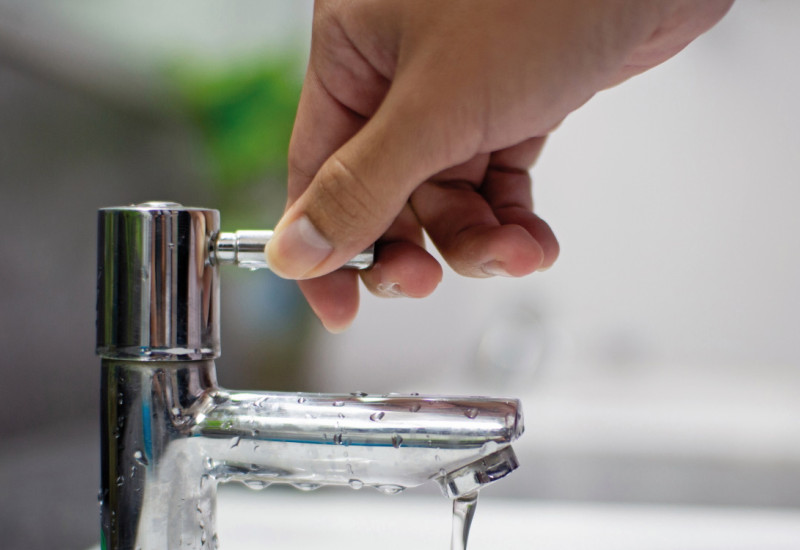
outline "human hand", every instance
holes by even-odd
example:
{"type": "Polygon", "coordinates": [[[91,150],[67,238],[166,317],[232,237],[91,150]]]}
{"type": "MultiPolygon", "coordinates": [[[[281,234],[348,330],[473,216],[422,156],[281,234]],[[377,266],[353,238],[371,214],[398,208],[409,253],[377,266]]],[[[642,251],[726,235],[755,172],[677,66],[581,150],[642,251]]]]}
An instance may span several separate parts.
{"type": "Polygon", "coordinates": [[[318,0],[315,9],[311,54],[289,150],[288,204],[266,252],[271,268],[281,276],[296,279],[315,313],[331,332],[345,329],[359,308],[357,273],[334,270],[374,241],[379,242],[375,267],[361,275],[366,287],[377,295],[423,297],[434,291],[443,273],[438,263],[425,249],[423,230],[455,272],[471,277],[522,276],[553,265],[560,249],[550,227],[534,213],[529,172],[551,130],[597,92],[662,63],[723,17],[732,0],[669,0],[660,2],[579,0],[464,0],[431,2],[427,0],[318,0]]]}

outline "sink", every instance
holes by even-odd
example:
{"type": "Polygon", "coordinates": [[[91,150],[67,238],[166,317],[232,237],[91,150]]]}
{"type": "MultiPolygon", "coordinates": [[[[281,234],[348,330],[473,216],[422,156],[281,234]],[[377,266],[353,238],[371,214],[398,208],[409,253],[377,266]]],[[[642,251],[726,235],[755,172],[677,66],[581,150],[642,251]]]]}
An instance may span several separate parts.
{"type": "MultiPolygon", "coordinates": [[[[709,508],[695,507],[542,502],[533,500],[491,497],[491,490],[481,497],[470,537],[469,549],[607,550],[795,550],[800,547],[800,510],[786,509],[709,508]]],[[[220,547],[232,550],[323,548],[327,550],[417,549],[448,550],[450,541],[450,503],[439,495],[410,493],[388,496],[369,490],[324,490],[308,494],[279,486],[256,492],[233,485],[220,489],[218,515],[220,547]]]]}

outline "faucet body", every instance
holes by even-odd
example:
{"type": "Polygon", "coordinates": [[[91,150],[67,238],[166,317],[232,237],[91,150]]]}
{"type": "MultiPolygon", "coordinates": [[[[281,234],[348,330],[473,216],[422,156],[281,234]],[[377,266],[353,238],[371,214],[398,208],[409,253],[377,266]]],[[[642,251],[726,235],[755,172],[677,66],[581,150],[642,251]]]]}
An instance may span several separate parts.
{"type": "MultiPolygon", "coordinates": [[[[98,276],[98,352],[102,357],[101,404],[101,504],[102,548],[115,550],[212,549],[219,547],[215,524],[216,490],[220,482],[239,481],[255,489],[286,482],[304,490],[326,485],[372,486],[390,494],[434,479],[450,499],[469,494],[513,471],[518,466],[510,444],[523,432],[522,415],[517,400],[355,394],[343,395],[233,391],[218,386],[214,360],[219,355],[218,268],[216,245],[220,240],[218,212],[212,210],[188,209],[172,203],[147,203],[141,206],[101,210],[98,276]]],[[[227,264],[237,256],[226,249],[227,264]]]]}

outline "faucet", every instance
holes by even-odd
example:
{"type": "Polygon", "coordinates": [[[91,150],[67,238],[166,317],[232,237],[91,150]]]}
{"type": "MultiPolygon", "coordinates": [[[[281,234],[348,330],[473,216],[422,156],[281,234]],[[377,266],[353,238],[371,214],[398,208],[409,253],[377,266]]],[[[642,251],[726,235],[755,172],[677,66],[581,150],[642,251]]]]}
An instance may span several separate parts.
{"type": "MultiPolygon", "coordinates": [[[[219,211],[165,202],[152,202],[99,210],[98,222],[97,352],[101,357],[101,546],[107,550],[217,549],[215,518],[217,484],[235,480],[255,489],[282,482],[307,491],[323,485],[370,486],[390,494],[434,480],[449,499],[468,497],[517,468],[518,462],[510,445],[523,431],[522,411],[516,399],[354,393],[347,395],[226,390],[217,384],[215,360],[220,355],[219,265],[231,264],[253,269],[267,268],[263,252],[271,231],[220,232],[219,211]]],[[[350,260],[348,268],[363,269],[372,265],[371,249],[350,260]]]]}

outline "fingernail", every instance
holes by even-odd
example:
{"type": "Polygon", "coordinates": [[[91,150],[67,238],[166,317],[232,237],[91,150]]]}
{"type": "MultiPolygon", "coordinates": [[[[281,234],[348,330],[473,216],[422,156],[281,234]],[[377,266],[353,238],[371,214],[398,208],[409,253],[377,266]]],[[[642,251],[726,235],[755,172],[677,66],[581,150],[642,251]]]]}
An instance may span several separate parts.
{"type": "Polygon", "coordinates": [[[327,258],[333,251],[333,247],[327,239],[322,236],[307,217],[302,215],[274,234],[265,250],[265,255],[272,271],[283,277],[296,279],[304,277],[327,258]]]}
{"type": "Polygon", "coordinates": [[[506,271],[502,263],[498,261],[489,261],[481,266],[481,270],[486,274],[490,276],[494,276],[511,277],[511,274],[506,271]]]}
{"type": "Polygon", "coordinates": [[[385,297],[408,297],[402,290],[398,283],[380,283],[375,286],[379,293],[385,297]]]}

